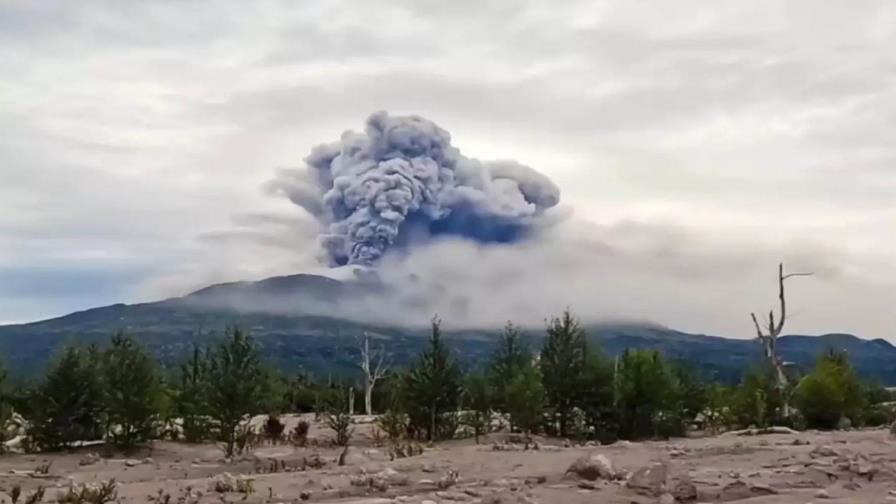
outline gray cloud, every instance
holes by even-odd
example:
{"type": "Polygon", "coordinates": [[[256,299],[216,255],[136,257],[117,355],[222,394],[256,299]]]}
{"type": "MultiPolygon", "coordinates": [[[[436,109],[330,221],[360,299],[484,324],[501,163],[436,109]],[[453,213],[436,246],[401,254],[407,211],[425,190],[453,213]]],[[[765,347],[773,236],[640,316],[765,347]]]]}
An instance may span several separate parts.
{"type": "Polygon", "coordinates": [[[260,189],[278,167],[297,169],[313,145],[336,137],[375,110],[424,115],[449,130],[466,155],[484,159],[514,159],[543,171],[560,186],[570,216],[543,241],[512,249],[435,242],[390,274],[417,273],[419,289],[453,293],[430,305],[478,324],[532,311],[543,317],[564,300],[588,317],[633,317],[691,329],[748,337],[752,331],[739,315],[769,305],[769,278],[778,259],[819,271],[818,277],[794,287],[794,329],[807,332],[839,330],[892,338],[896,320],[884,302],[896,287],[895,237],[896,147],[890,139],[896,115],[896,6],[889,2],[682,2],[660,7],[650,2],[566,2],[490,0],[467,2],[115,2],[91,0],[71,3],[12,1],[0,5],[0,202],[0,283],[44,285],[49,274],[63,279],[111,270],[100,296],[85,275],[83,293],[59,302],[0,290],[0,320],[24,320],[119,299],[125,302],[175,294],[207,282],[315,270],[315,224],[260,189]],[[450,257],[471,258],[494,269],[468,274],[450,257]],[[507,294],[506,301],[480,302],[487,286],[487,278],[507,294]]]}

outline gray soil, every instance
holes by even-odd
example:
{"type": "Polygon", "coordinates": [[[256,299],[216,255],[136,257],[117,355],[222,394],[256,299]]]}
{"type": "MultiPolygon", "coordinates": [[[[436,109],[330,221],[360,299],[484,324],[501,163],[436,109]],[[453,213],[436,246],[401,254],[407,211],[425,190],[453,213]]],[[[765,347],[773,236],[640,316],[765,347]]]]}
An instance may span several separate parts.
{"type": "Polygon", "coordinates": [[[123,503],[187,504],[238,502],[258,503],[315,502],[368,504],[397,502],[418,503],[617,503],[732,502],[759,503],[896,503],[896,441],[884,430],[739,436],[728,435],[658,442],[618,443],[607,446],[571,446],[562,440],[538,439],[536,445],[524,446],[505,434],[494,434],[477,445],[471,440],[449,442],[426,448],[421,455],[392,459],[388,442],[376,446],[369,426],[359,424],[343,466],[337,464],[342,449],[329,446],[330,432],[316,424],[311,433],[311,446],[298,447],[288,443],[257,445],[249,454],[232,461],[224,460],[217,446],[159,442],[139,453],[100,459],[86,449],[64,454],[10,455],[0,456],[0,501],[10,503],[9,491],[17,484],[23,489],[20,503],[39,486],[47,488],[42,502],[55,502],[67,489],[114,479],[117,483],[117,500],[123,503]],[[612,464],[612,475],[587,474],[593,481],[566,470],[579,458],[585,466],[593,455],[602,455],[612,464]],[[252,493],[219,490],[240,481],[251,480],[252,493]],[[50,462],[48,474],[33,473],[36,468],[50,462]]]}

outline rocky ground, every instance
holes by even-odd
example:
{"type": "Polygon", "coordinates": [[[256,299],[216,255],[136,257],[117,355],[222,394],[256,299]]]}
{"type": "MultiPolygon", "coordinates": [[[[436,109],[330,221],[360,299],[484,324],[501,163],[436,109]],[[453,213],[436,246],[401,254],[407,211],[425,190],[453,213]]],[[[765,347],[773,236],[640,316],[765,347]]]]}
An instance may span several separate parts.
{"type": "Polygon", "coordinates": [[[388,445],[376,446],[368,426],[359,426],[342,466],[337,464],[342,450],[325,445],[330,433],[316,425],[310,435],[315,446],[298,447],[288,444],[256,446],[251,454],[232,461],[223,460],[217,446],[158,442],[150,449],[124,457],[100,458],[86,448],[75,453],[46,455],[7,455],[0,457],[0,501],[11,503],[14,486],[22,487],[18,502],[79,502],[69,491],[80,492],[102,482],[116,480],[114,500],[124,503],[172,504],[318,502],[366,504],[406,503],[641,503],[708,502],[791,503],[896,503],[896,442],[886,430],[821,433],[813,432],[743,436],[733,435],[655,442],[631,443],[621,442],[607,446],[572,446],[563,440],[541,439],[529,446],[514,442],[513,436],[495,433],[478,446],[471,440],[440,444],[417,455],[392,460],[388,445]],[[45,489],[43,496],[33,494],[40,486],[45,489]]]}

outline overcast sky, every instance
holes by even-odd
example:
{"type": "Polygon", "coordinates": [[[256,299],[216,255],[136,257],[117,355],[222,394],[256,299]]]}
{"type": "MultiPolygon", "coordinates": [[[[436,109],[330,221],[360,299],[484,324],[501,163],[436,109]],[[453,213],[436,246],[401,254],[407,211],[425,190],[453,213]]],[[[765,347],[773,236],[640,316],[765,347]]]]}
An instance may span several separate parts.
{"type": "Polygon", "coordinates": [[[322,269],[315,261],[315,232],[307,214],[260,189],[278,167],[297,167],[314,144],[333,140],[377,110],[424,115],[446,128],[466,156],[516,159],[549,175],[563,191],[558,225],[532,255],[512,255],[529,270],[539,270],[554,250],[579,250],[567,275],[559,283],[604,293],[602,298],[573,298],[574,309],[588,317],[644,318],[686,330],[745,337],[753,335],[748,313],[772,307],[776,261],[817,275],[792,281],[790,331],[812,333],[841,331],[896,341],[896,49],[896,3],[886,1],[524,2],[517,0],[438,1],[128,2],[0,1],[0,322],[28,321],[113,302],[133,302],[180,294],[210,282],[322,269]],[[577,246],[584,240],[608,254],[577,246]]]}

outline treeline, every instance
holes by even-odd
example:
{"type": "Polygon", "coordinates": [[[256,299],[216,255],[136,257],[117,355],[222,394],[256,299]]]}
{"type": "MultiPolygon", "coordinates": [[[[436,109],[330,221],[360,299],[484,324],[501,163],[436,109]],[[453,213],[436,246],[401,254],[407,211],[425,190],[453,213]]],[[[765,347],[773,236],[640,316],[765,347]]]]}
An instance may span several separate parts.
{"type": "MultiPolygon", "coordinates": [[[[691,365],[670,362],[654,350],[631,349],[613,359],[588,342],[584,330],[571,312],[549,320],[542,348],[529,348],[518,328],[508,323],[489,362],[480,369],[466,370],[441,336],[440,321],[434,318],[428,345],[407,370],[395,370],[378,383],[373,396],[374,409],[381,414],[378,424],[389,437],[436,441],[468,433],[479,437],[500,423],[526,435],[538,434],[603,441],[680,436],[690,427],[715,431],[752,426],[787,425],[796,428],[837,428],[845,425],[881,425],[894,420],[884,403],[893,399],[886,390],[860,381],[845,354],[832,351],[820,356],[816,368],[783,393],[776,388],[771,372],[760,367],[746,375],[739,386],[727,387],[702,381],[691,365]],[[784,416],[785,400],[797,408],[784,416]]],[[[0,427],[9,425],[14,411],[26,418],[26,450],[58,450],[72,447],[81,440],[105,440],[109,446],[129,449],[153,439],[166,438],[195,442],[218,441],[228,456],[241,452],[253,434],[247,422],[252,415],[269,414],[265,429],[278,437],[283,429],[276,416],[287,411],[323,413],[342,444],[350,434],[346,412],[362,409],[363,393],[354,393],[354,383],[322,382],[306,375],[287,377],[262,363],[251,335],[239,327],[231,327],[217,344],[195,349],[176,370],[162,370],[155,359],[129,335],[116,333],[105,348],[66,346],[48,366],[40,381],[31,385],[12,386],[0,368],[0,427]]],[[[0,446],[9,434],[8,429],[0,428],[0,446]]]]}

